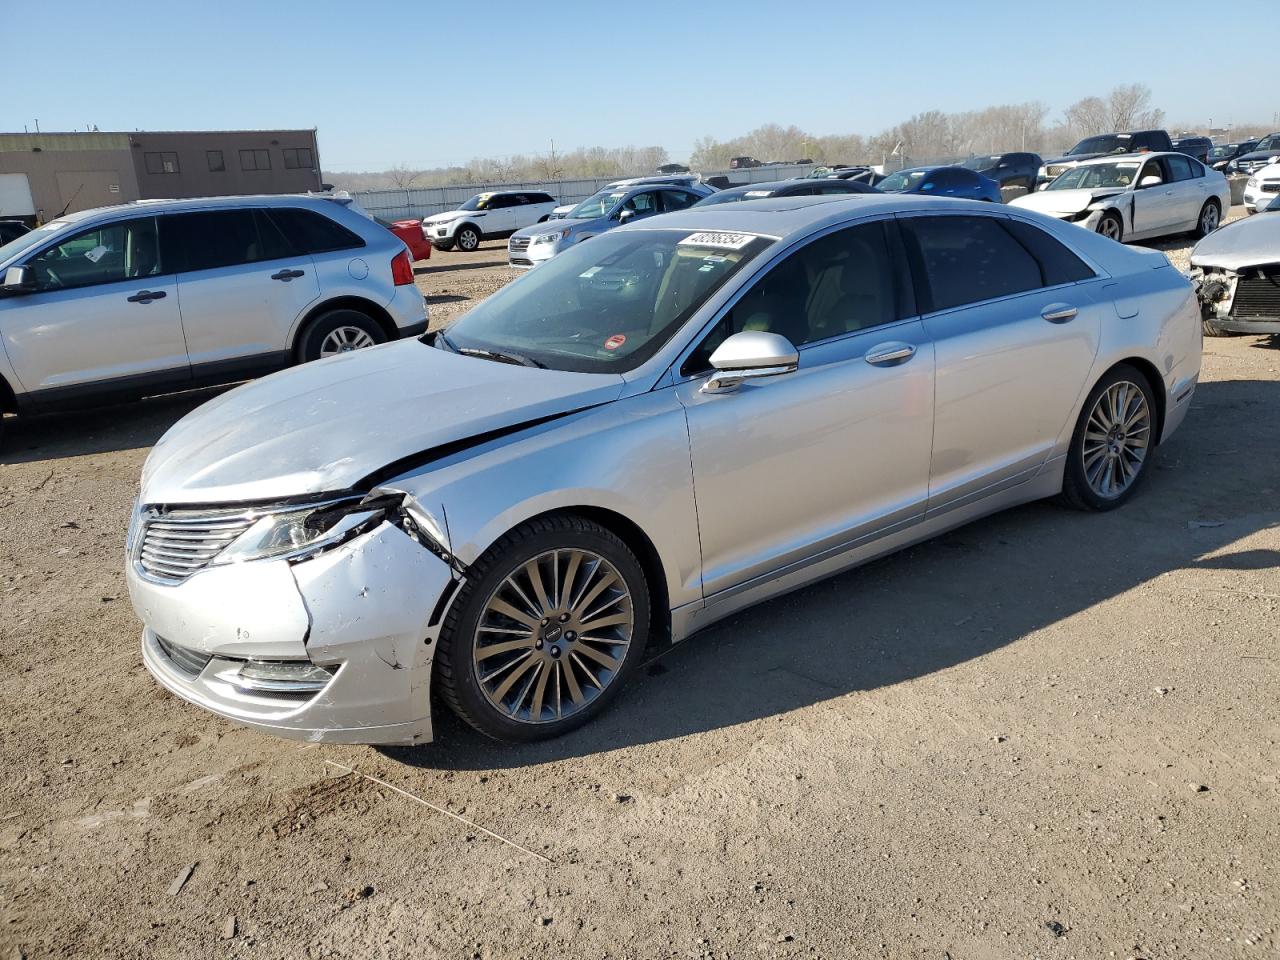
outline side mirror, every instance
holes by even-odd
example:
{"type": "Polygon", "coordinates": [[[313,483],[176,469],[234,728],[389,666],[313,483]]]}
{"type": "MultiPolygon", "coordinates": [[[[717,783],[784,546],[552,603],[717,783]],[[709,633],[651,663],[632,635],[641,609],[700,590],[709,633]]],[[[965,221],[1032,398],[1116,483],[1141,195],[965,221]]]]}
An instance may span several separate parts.
{"type": "Polygon", "coordinates": [[[1161,177],[1157,175],[1148,175],[1141,178],[1139,182],[1139,188],[1147,188],[1161,185],[1163,181],[1161,177]]]}
{"type": "Polygon", "coordinates": [[[925,182],[921,187],[921,191],[930,191],[934,189],[934,183],[930,181],[931,182],[925,182]]]}
{"type": "Polygon", "coordinates": [[[31,267],[23,265],[24,266],[12,266],[6,269],[3,282],[0,286],[0,292],[10,295],[32,292],[35,288],[34,276],[31,267]]]}
{"type": "Polygon", "coordinates": [[[798,368],[798,352],[788,339],[778,334],[761,331],[743,331],[730,336],[715,350],[709,360],[715,371],[700,390],[706,393],[720,393],[734,390],[744,381],[782,375],[793,372],[798,368]]]}
{"type": "Polygon", "coordinates": [[[618,215],[618,220],[620,224],[625,224],[636,216],[636,210],[627,208],[620,211],[618,215]]]}

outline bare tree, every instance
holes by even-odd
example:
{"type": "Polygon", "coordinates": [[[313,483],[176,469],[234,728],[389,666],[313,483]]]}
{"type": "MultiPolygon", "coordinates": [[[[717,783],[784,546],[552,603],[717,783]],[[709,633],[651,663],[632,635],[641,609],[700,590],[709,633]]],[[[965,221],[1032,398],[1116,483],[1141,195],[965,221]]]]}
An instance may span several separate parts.
{"type": "Polygon", "coordinates": [[[1111,127],[1110,111],[1106,102],[1094,95],[1077,101],[1065,110],[1065,125],[1075,138],[1080,139],[1109,131],[1111,127]]]}
{"type": "Polygon", "coordinates": [[[1145,129],[1158,127],[1163,123],[1164,111],[1153,107],[1151,90],[1143,84],[1135,83],[1116,87],[1110,93],[1107,101],[1110,123],[1109,131],[1121,131],[1145,129]]]}
{"type": "Polygon", "coordinates": [[[393,186],[398,189],[408,189],[423,175],[422,171],[409,169],[405,164],[401,163],[387,171],[387,176],[393,186]]]}

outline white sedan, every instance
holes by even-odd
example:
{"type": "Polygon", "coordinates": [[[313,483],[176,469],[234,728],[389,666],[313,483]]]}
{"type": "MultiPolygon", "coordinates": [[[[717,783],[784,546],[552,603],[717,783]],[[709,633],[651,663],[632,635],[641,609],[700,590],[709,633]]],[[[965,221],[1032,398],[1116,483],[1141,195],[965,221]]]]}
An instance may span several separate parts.
{"type": "Polygon", "coordinates": [[[1280,163],[1273,163],[1257,170],[1250,176],[1246,184],[1243,200],[1249,214],[1261,212],[1280,197],[1280,163]]]}
{"type": "Polygon", "coordinates": [[[1060,175],[1039,192],[1014,199],[1011,204],[1077,224],[1121,242],[1194,231],[1201,237],[1217,229],[1230,205],[1230,187],[1222,174],[1181,153],[1151,153],[1099,158],[1082,163],[1060,175]]]}

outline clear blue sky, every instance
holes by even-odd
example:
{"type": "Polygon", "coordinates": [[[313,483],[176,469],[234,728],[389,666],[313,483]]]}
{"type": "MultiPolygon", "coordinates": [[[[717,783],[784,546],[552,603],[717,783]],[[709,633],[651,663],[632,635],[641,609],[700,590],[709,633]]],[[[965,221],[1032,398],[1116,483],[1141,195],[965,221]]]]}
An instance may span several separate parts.
{"type": "Polygon", "coordinates": [[[1204,0],[1170,0],[1148,7],[1085,0],[1054,4],[922,0],[879,6],[744,0],[610,4],[571,0],[418,0],[414,2],[195,2],[161,3],[0,0],[6,63],[0,109],[0,130],[20,131],[38,118],[44,132],[98,126],[101,130],[319,127],[321,160],[326,170],[379,170],[398,164],[423,167],[507,154],[595,145],[661,145],[682,160],[701,135],[727,139],[767,122],[793,123],[813,133],[873,133],[923,110],[961,111],[998,103],[1043,100],[1054,118],[1073,100],[1134,81],[1147,84],[1170,122],[1271,122],[1280,104],[1267,80],[1244,83],[1231,62],[1232,19],[1204,0]]]}

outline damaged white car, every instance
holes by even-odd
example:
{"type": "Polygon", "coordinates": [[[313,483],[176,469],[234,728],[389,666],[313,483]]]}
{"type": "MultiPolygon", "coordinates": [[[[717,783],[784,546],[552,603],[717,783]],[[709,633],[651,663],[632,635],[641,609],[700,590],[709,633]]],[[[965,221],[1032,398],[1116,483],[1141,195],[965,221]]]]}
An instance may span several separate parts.
{"type": "Polygon", "coordinates": [[[1280,334],[1280,198],[1260,210],[1261,215],[1231,223],[1198,243],[1191,254],[1191,274],[1201,306],[1204,332],[1211,337],[1238,334],[1280,334]]]}
{"type": "Polygon", "coordinates": [[[1230,187],[1222,174],[1179,152],[1108,157],[1085,161],[1061,174],[1041,191],[1012,200],[1010,205],[1040,212],[1081,226],[1118,241],[1130,241],[1192,231],[1203,237],[1217,228],[1230,205],[1230,187]]]}
{"type": "Polygon", "coordinates": [[[142,660],[161,685],[205,709],[265,731],[316,741],[417,744],[432,739],[431,690],[471,725],[493,738],[524,742],[564,733],[606,708],[649,649],[678,640],[745,607],[1010,506],[1060,494],[1080,510],[1121,507],[1150,471],[1151,451],[1184,420],[1199,379],[1201,336],[1192,285],[1160,253],[1131,248],[1004,205],[908,196],[858,194],[757,200],[655,216],[579,243],[485,299],[445,331],[308,364],[222,394],[173,425],[148,456],[128,540],[127,583],[142,626],[142,660]]]}

